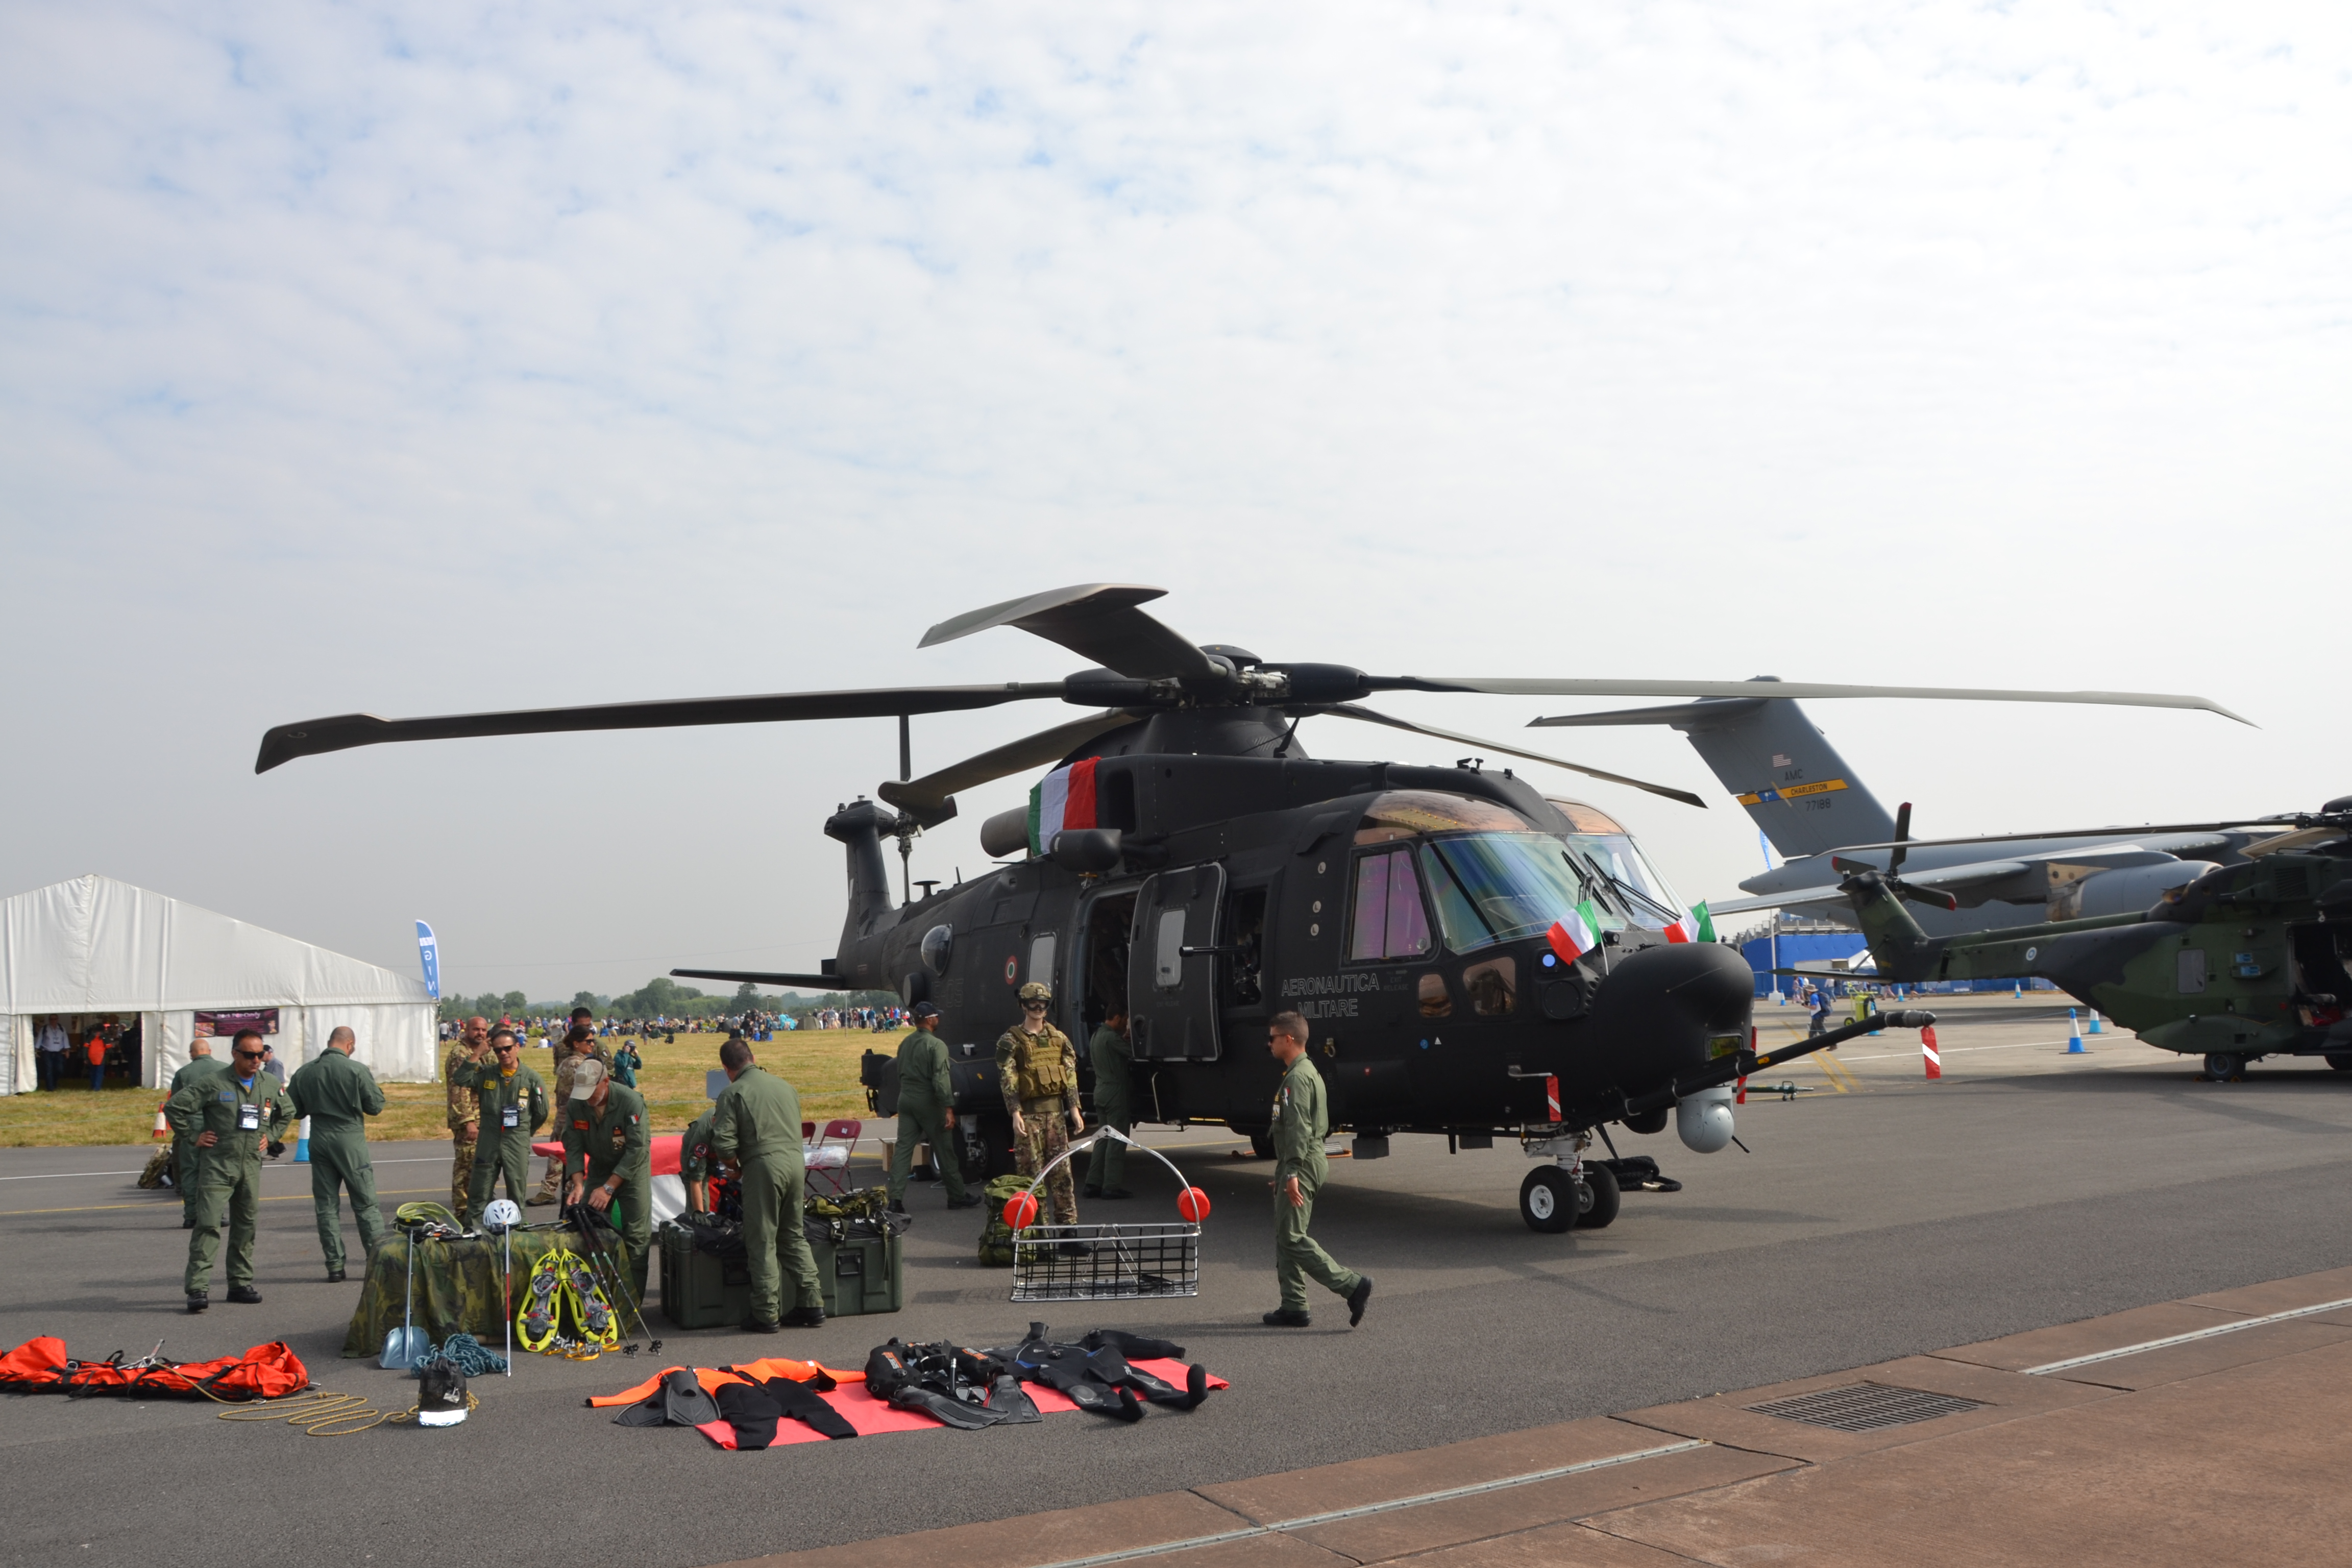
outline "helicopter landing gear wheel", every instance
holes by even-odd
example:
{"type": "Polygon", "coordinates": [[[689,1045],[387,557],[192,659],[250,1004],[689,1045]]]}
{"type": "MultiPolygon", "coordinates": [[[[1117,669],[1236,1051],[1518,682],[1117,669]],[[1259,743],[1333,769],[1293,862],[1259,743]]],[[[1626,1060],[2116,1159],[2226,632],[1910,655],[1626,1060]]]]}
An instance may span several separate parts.
{"type": "Polygon", "coordinates": [[[1577,1223],[1580,1211],[1591,1202],[1591,1189],[1579,1187],[1559,1166],[1547,1164],[1530,1170],[1521,1186],[1519,1204],[1522,1219],[1531,1229],[1547,1235],[1568,1232],[1577,1223]]]}
{"type": "Polygon", "coordinates": [[[2203,1076],[2206,1080],[2215,1082],[2228,1082],[2242,1079],[2248,1058],[2229,1053],[2210,1053],[2204,1058],[2203,1076]]]}
{"type": "Polygon", "coordinates": [[[1252,1133],[1248,1135],[1252,1152],[1255,1158],[1265,1160],[1275,1159],[1276,1152],[1270,1133],[1252,1133]]]}
{"type": "Polygon", "coordinates": [[[1580,1215],[1575,1223],[1577,1229],[1596,1230],[1606,1228],[1618,1215],[1622,1202],[1622,1189],[1613,1171],[1604,1165],[1587,1163],[1582,1170],[1591,1195],[1591,1205],[1580,1215]]]}

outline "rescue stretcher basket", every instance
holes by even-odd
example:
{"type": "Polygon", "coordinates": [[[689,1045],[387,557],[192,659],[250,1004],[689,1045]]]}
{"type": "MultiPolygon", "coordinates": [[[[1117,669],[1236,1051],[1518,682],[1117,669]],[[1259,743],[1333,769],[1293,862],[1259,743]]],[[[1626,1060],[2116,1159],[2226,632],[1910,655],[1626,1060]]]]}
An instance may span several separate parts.
{"type": "MultiPolygon", "coordinates": [[[[1013,1234],[1014,1270],[1010,1300],[1016,1302],[1097,1300],[1198,1296],[1200,1224],[1181,1221],[1121,1224],[1036,1224],[1013,1234]]],[[[1033,1179],[1030,1191],[1043,1201],[1045,1180],[1057,1165],[1092,1149],[1102,1138],[1112,1138],[1160,1161],[1175,1176],[1180,1193],[1192,1184],[1166,1157],[1107,1125],[1070,1145],[1033,1179]]]]}

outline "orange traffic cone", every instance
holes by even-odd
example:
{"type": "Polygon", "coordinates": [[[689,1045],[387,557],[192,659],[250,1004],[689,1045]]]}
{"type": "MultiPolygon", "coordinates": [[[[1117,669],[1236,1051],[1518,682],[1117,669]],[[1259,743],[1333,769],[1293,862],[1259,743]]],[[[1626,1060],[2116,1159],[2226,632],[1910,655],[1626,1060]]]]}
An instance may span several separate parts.
{"type": "Polygon", "coordinates": [[[163,1141],[168,1139],[171,1135],[168,1121],[165,1112],[166,1101],[160,1102],[155,1117],[152,1137],[155,1141],[163,1141]]]}

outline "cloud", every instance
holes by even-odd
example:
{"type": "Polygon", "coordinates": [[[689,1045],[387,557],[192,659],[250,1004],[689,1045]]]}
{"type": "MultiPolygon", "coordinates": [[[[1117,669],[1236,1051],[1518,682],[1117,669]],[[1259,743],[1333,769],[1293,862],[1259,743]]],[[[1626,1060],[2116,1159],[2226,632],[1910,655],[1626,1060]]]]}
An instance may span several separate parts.
{"type": "MultiPolygon", "coordinates": [[[[446,746],[245,772],[263,725],[316,712],[435,710],[718,690],[1056,676],[1071,660],[1007,632],[917,655],[921,626],[1028,588],[1098,577],[1165,583],[1175,625],[1268,654],[1469,673],[1725,674],[2205,690],[2273,727],[2231,737],[2178,716],[1861,709],[1823,721],[1947,828],[2315,803],[2348,774],[2334,712],[2332,616],[2301,593],[2345,522],[2352,37],[2331,9],[2016,5],[1064,7],[354,7],[19,5],[0,17],[0,535],[20,594],[11,713],[37,761],[0,787],[25,836],[0,853],[10,888],[102,868],[391,961],[411,914],[456,910],[450,963],[631,959],[582,972],[609,989],[656,960],[766,941],[804,963],[837,918],[838,871],[814,822],[896,762],[885,725],[446,746]]],[[[1726,809],[1699,823],[1625,807],[1694,897],[1748,870],[1745,824],[1726,809]]],[[[1595,764],[1698,785],[1706,776],[1672,735],[1577,735],[1595,764]]],[[[1490,700],[1402,706],[1443,724],[1502,733],[1546,707],[1490,700]]],[[[1005,738],[1006,715],[925,721],[932,761],[1005,738]]],[[[1008,781],[921,852],[974,869],[970,828],[1008,781]]]]}

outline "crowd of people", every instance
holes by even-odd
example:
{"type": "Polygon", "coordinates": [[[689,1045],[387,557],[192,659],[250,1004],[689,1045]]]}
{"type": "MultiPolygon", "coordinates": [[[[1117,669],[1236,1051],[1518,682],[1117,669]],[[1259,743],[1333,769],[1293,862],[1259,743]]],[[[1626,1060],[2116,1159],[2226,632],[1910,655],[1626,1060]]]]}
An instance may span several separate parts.
{"type": "MultiPolygon", "coordinates": [[[[673,1039],[678,1034],[714,1034],[759,1041],[771,1040],[776,1031],[848,1029],[878,1032],[905,1027],[911,1022],[905,1006],[887,1005],[837,1008],[823,1007],[797,1012],[752,1010],[708,1017],[601,1017],[586,1007],[575,1009],[571,1018],[553,1016],[500,1014],[496,1026],[511,1028],[524,1043],[553,1043],[583,1018],[597,1038],[673,1039]]],[[[457,1037],[462,1028],[458,1020],[445,1017],[439,1025],[439,1037],[445,1042],[457,1037]]]]}
{"type": "Polygon", "coordinates": [[[142,1023],[135,1015],[127,1022],[115,1013],[95,1018],[68,1020],[63,1014],[43,1016],[34,1033],[38,1089],[53,1092],[70,1083],[101,1090],[110,1073],[137,1082],[143,1047],[142,1023]]]}

